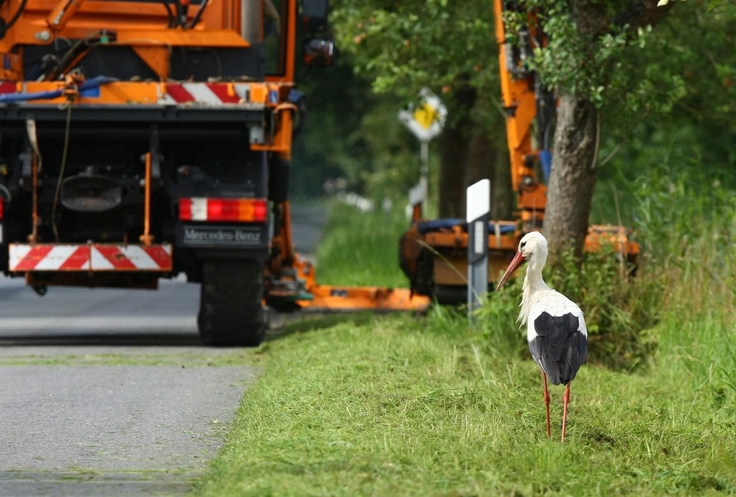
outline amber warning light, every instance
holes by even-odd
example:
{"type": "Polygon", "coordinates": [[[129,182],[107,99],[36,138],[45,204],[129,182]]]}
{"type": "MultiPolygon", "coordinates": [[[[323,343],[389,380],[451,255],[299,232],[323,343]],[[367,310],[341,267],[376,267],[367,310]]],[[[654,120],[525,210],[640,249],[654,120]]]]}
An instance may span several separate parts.
{"type": "Polygon", "coordinates": [[[260,222],[265,222],[267,218],[267,199],[252,199],[216,198],[194,197],[180,199],[179,206],[179,218],[183,221],[207,221],[260,222]]]}

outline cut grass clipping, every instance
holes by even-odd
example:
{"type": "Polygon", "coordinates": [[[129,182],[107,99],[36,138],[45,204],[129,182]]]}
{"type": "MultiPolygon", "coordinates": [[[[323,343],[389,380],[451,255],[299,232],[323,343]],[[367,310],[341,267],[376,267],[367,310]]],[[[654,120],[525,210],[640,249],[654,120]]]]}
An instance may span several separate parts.
{"type": "MultiPolygon", "coordinates": [[[[370,315],[296,323],[282,337],[261,347],[265,374],[246,393],[225,446],[195,490],[198,494],[217,496],[391,495],[396,496],[567,495],[726,495],[736,493],[736,361],[732,306],[700,308],[677,305],[687,292],[663,296],[665,313],[650,332],[660,344],[648,367],[635,369],[636,373],[592,363],[583,367],[573,385],[566,443],[559,444],[562,388],[552,388],[553,439],[546,438],[540,373],[526,351],[523,331],[504,313],[487,312],[484,323],[468,327],[462,312],[436,307],[421,321],[405,315],[379,317],[370,315]]],[[[730,291],[726,286],[710,290],[726,300],[730,291]]],[[[512,286],[508,299],[518,305],[518,286],[512,286]]],[[[682,278],[676,271],[671,279],[682,278]]]]}

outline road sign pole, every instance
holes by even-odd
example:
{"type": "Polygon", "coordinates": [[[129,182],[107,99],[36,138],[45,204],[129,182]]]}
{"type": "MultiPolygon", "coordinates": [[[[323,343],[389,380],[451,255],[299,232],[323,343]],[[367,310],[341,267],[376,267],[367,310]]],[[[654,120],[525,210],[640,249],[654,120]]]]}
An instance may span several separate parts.
{"type": "Polygon", "coordinates": [[[468,319],[472,322],[472,316],[475,310],[481,307],[483,296],[487,293],[488,283],[488,246],[490,202],[490,183],[489,179],[484,179],[468,187],[466,199],[466,215],[468,238],[468,254],[467,258],[468,264],[468,319]]]}
{"type": "Polygon", "coordinates": [[[422,194],[422,200],[424,212],[426,212],[426,208],[428,204],[428,185],[429,141],[427,140],[421,140],[420,161],[421,159],[420,172],[420,186],[422,194]]]}
{"type": "MultiPolygon", "coordinates": [[[[425,88],[420,92],[421,104],[406,110],[399,111],[398,118],[414,135],[420,142],[420,177],[418,187],[423,208],[428,204],[428,174],[429,144],[442,130],[447,114],[447,110],[438,97],[425,88]]],[[[415,198],[417,193],[411,192],[411,198],[415,198]]],[[[417,204],[412,203],[412,208],[417,204]]]]}

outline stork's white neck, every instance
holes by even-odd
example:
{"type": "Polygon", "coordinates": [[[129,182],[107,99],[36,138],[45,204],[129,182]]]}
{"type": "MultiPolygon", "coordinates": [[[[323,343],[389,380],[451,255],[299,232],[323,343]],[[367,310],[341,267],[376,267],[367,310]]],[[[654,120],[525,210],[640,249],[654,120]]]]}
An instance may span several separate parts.
{"type": "Polygon", "coordinates": [[[528,266],[523,285],[523,294],[519,319],[522,325],[526,323],[533,304],[541,294],[539,293],[552,290],[543,280],[542,273],[546,260],[546,254],[534,254],[528,261],[528,266]]]}

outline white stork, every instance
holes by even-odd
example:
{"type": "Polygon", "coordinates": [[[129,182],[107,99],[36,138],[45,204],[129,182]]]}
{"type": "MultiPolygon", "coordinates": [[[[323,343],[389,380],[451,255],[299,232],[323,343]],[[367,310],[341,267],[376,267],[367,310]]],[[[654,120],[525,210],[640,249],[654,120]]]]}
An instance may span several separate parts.
{"type": "Polygon", "coordinates": [[[543,235],[537,232],[530,232],[521,239],[519,249],[497,286],[496,291],[501,288],[513,272],[525,262],[529,264],[523,286],[523,294],[519,319],[522,325],[527,324],[527,339],[532,356],[542,371],[547,423],[547,435],[551,437],[550,422],[550,399],[547,386],[547,376],[554,385],[565,384],[561,442],[564,442],[570,389],[570,384],[587,358],[587,330],[583,313],[579,306],[563,295],[547,286],[542,277],[542,272],[548,255],[547,242],[543,235]]]}

